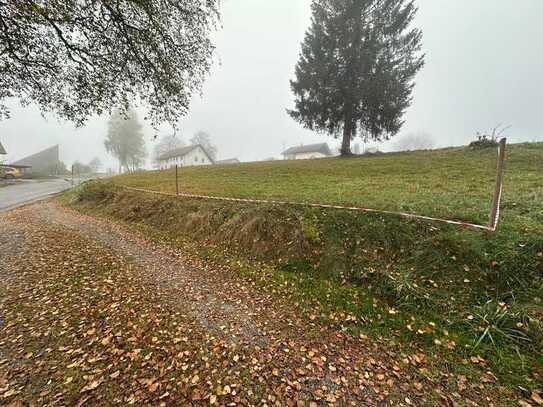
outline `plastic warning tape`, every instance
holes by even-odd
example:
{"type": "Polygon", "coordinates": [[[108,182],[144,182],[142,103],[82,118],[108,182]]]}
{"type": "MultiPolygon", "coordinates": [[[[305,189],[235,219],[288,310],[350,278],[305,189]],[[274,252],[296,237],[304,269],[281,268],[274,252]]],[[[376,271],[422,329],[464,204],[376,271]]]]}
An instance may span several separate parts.
{"type": "Polygon", "coordinates": [[[501,212],[501,201],[503,190],[503,185],[500,185],[500,187],[497,202],[496,215],[494,219],[491,219],[491,225],[487,228],[494,233],[497,229],[501,212]]]}
{"type": "Polygon", "coordinates": [[[472,229],[495,232],[497,227],[498,219],[496,219],[493,226],[485,226],[462,221],[450,220],[407,213],[382,210],[378,210],[367,208],[343,206],[326,204],[306,203],[286,201],[223,197],[183,193],[174,194],[138,188],[123,186],[124,189],[132,191],[172,197],[220,201],[240,203],[259,204],[296,206],[300,206],[313,208],[330,209],[389,215],[402,217],[409,219],[416,219],[431,222],[445,223],[472,229]]]}
{"type": "Polygon", "coordinates": [[[502,178],[503,172],[503,167],[505,159],[506,138],[500,140],[498,151],[498,159],[497,174],[499,184],[498,185],[498,192],[496,200],[493,204],[496,210],[494,218],[490,220],[490,225],[489,227],[491,231],[496,231],[499,222],[501,207],[501,202],[503,190],[503,182],[502,178]]]}

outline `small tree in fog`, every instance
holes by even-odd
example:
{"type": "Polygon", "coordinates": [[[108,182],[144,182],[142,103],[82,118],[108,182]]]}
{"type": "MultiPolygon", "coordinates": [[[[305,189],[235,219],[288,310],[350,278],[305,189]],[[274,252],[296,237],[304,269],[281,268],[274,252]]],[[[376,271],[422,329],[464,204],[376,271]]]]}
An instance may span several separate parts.
{"type": "Polygon", "coordinates": [[[434,142],[431,135],[425,132],[420,132],[416,133],[411,133],[399,139],[394,148],[398,151],[405,151],[428,150],[434,148],[434,142]]]}
{"type": "Polygon", "coordinates": [[[417,10],[413,0],[312,0],[312,24],[305,37],[295,73],[296,77],[290,84],[295,97],[295,108],[288,113],[306,128],[327,133],[337,138],[342,137],[341,155],[351,155],[351,140],[358,135],[365,141],[384,141],[398,133],[403,125],[403,114],[410,104],[414,77],[424,64],[424,56],[420,53],[422,34],[419,29],[410,28],[417,10]]]}
{"type": "Polygon", "coordinates": [[[88,165],[84,164],[79,161],[75,161],[72,165],[72,167],[74,174],[79,175],[84,174],[88,174],[92,172],[92,168],[88,165]]]}
{"type": "Polygon", "coordinates": [[[183,140],[179,138],[174,134],[162,137],[157,143],[154,147],[152,157],[153,165],[156,169],[160,167],[160,157],[167,153],[175,150],[186,145],[183,140]]]}
{"type": "Polygon", "coordinates": [[[144,138],[141,125],[138,121],[137,116],[135,111],[129,110],[126,116],[117,111],[112,114],[108,124],[108,133],[104,143],[107,151],[119,160],[119,172],[125,171],[134,171],[138,169],[145,163],[146,153],[144,138]]]}
{"type": "Polygon", "coordinates": [[[98,173],[103,165],[101,161],[97,156],[90,161],[89,166],[91,169],[93,173],[98,173]]]}
{"type": "Polygon", "coordinates": [[[203,131],[199,131],[190,139],[191,145],[197,145],[197,144],[201,145],[213,161],[215,161],[217,156],[218,151],[217,147],[213,144],[211,140],[211,136],[207,133],[203,131]]]}

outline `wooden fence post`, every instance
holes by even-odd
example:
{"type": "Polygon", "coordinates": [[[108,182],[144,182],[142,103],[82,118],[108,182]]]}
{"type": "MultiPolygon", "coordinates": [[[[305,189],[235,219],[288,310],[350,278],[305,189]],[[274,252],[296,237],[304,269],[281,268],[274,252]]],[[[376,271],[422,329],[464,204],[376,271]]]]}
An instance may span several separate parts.
{"type": "Polygon", "coordinates": [[[178,170],[178,165],[176,165],[175,168],[176,184],[176,195],[179,195],[179,187],[178,170]]]}
{"type": "Polygon", "coordinates": [[[502,138],[499,143],[497,169],[496,182],[493,202],[489,225],[492,230],[495,231],[498,225],[500,213],[500,207],[502,194],[503,174],[506,151],[506,144],[507,138],[502,138]]]}

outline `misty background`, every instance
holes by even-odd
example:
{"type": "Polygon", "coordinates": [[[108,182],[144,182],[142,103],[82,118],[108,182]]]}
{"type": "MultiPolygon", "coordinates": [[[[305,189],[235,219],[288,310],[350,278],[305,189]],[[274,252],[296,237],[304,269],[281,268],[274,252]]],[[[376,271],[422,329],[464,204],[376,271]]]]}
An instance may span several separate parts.
{"type": "MultiPolygon", "coordinates": [[[[539,43],[543,35],[543,27],[540,23],[543,7],[542,0],[524,0],[516,2],[504,0],[417,0],[419,11],[414,24],[423,30],[423,49],[426,54],[426,65],[416,79],[413,102],[405,117],[406,122],[400,135],[391,141],[377,146],[383,151],[390,151],[402,136],[415,132],[425,132],[431,135],[436,147],[463,145],[474,139],[476,131],[488,131],[500,123],[513,126],[505,134],[511,142],[543,140],[540,116],[543,82],[543,54],[539,43]]],[[[194,97],[189,115],[180,122],[178,134],[186,143],[199,129],[208,132],[217,146],[219,159],[236,157],[243,161],[253,161],[273,157],[279,158],[284,148],[295,145],[328,142],[331,147],[336,147],[340,141],[305,130],[288,116],[285,109],[292,107],[293,98],[289,85],[300,50],[300,44],[310,23],[310,0],[225,0],[222,9],[222,28],[214,36],[216,46],[215,65],[203,89],[202,97],[194,97]]],[[[8,151],[8,159],[12,161],[59,143],[61,159],[68,165],[75,161],[88,162],[97,155],[106,167],[116,168],[117,162],[106,154],[103,142],[107,131],[107,117],[94,117],[82,128],[76,128],[70,123],[60,122],[53,116],[43,117],[35,107],[22,108],[13,100],[11,120],[0,122],[0,139],[8,151]]],[[[148,153],[152,151],[156,137],[172,134],[173,130],[166,125],[157,131],[143,123],[148,153]]],[[[143,122],[145,111],[139,109],[139,118],[143,122]]]]}

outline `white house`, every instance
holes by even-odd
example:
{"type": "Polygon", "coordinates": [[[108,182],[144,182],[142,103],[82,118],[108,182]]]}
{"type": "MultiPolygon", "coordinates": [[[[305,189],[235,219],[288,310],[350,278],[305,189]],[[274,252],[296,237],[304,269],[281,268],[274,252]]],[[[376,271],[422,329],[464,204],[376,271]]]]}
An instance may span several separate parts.
{"type": "Polygon", "coordinates": [[[171,168],[178,164],[179,167],[194,166],[201,166],[214,164],[213,160],[201,145],[190,145],[192,146],[183,147],[167,152],[158,158],[160,169],[166,169],[171,168]]]}
{"type": "Polygon", "coordinates": [[[321,144],[305,145],[290,148],[284,151],[282,154],[285,159],[290,160],[310,159],[321,158],[329,157],[333,155],[327,143],[319,143],[321,144]]]}

